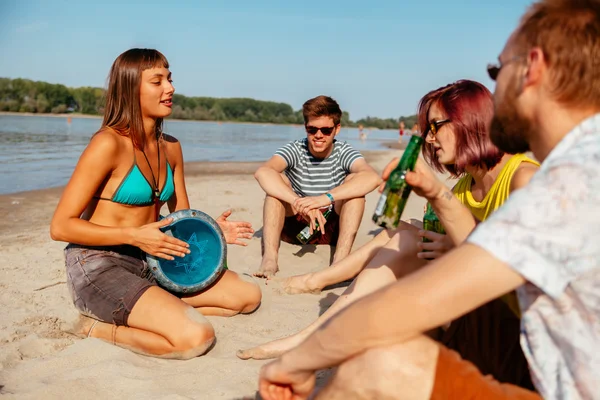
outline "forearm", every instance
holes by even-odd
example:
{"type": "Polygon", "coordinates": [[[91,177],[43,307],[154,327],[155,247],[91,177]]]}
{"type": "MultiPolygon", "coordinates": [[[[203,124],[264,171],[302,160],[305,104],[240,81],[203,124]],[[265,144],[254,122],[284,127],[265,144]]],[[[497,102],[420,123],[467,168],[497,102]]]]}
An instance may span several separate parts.
{"type": "Polygon", "coordinates": [[[335,316],[299,346],[282,357],[282,361],[296,370],[312,371],[336,365],[370,348],[403,342],[433,328],[437,327],[464,314],[486,302],[512,290],[524,282],[523,278],[479,247],[472,245],[463,245],[439,260],[432,262],[422,269],[352,304],[335,316]],[[490,268],[481,268],[485,264],[490,268]]]}
{"type": "Polygon", "coordinates": [[[265,169],[256,172],[256,178],[259,184],[266,194],[270,196],[291,204],[299,197],[283,180],[281,176],[277,171],[269,169],[265,169]]]}
{"type": "Polygon", "coordinates": [[[436,198],[428,199],[441,222],[447,234],[451,239],[455,245],[462,244],[477,225],[477,221],[469,209],[460,202],[450,189],[445,187],[436,198]]]}
{"type": "Polygon", "coordinates": [[[373,171],[363,171],[355,174],[354,179],[349,180],[341,185],[332,189],[329,193],[333,196],[335,200],[344,200],[362,197],[371,192],[380,185],[381,181],[380,177],[373,171]]]}
{"type": "Polygon", "coordinates": [[[79,218],[68,218],[67,220],[59,223],[53,223],[51,227],[51,236],[53,240],[92,246],[107,246],[129,244],[133,244],[131,232],[132,228],[122,227],[110,227],[98,225],[79,218]]]}

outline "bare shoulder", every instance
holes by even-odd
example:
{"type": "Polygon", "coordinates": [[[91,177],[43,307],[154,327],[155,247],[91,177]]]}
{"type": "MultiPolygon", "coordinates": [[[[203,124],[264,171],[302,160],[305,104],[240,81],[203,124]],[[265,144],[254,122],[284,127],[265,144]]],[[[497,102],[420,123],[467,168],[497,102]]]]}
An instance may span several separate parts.
{"type": "Polygon", "coordinates": [[[173,136],[165,133],[163,133],[162,138],[169,160],[173,160],[173,162],[177,162],[183,159],[181,144],[179,140],[173,136]]]}
{"type": "Polygon", "coordinates": [[[123,140],[124,137],[120,135],[110,128],[103,128],[93,135],[86,149],[86,152],[90,152],[99,153],[103,155],[111,155],[113,156],[123,149],[124,145],[123,140]]]}
{"type": "Polygon", "coordinates": [[[532,163],[528,162],[522,162],[517,168],[512,177],[510,187],[511,192],[519,189],[527,185],[535,173],[539,170],[538,166],[532,163]]]}

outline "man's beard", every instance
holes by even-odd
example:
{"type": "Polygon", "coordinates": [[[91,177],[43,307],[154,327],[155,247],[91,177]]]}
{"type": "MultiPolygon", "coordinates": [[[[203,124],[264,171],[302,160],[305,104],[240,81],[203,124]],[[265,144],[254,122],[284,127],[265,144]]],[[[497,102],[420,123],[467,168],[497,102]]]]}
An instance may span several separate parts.
{"type": "Polygon", "coordinates": [[[522,116],[517,109],[516,104],[518,96],[518,92],[516,86],[516,82],[508,85],[503,101],[495,107],[495,112],[490,127],[490,137],[493,143],[501,150],[510,154],[524,153],[530,150],[528,139],[532,136],[532,126],[531,122],[522,116]]]}

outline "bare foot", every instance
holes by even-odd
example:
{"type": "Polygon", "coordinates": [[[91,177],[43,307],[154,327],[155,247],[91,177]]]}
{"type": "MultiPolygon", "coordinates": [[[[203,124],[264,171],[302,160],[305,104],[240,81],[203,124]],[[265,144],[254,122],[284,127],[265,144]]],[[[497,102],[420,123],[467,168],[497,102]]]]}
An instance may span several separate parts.
{"type": "Polygon", "coordinates": [[[83,315],[79,315],[77,320],[69,324],[65,324],[63,327],[64,331],[80,338],[92,337],[93,329],[99,321],[83,315]]]}
{"type": "Polygon", "coordinates": [[[263,259],[258,271],[253,274],[256,277],[264,278],[269,279],[273,277],[277,273],[279,269],[276,261],[271,259],[263,259]]]}
{"type": "Polygon", "coordinates": [[[276,358],[287,351],[297,346],[305,339],[305,335],[297,334],[288,337],[272,341],[256,347],[244,350],[238,350],[236,354],[239,359],[246,360],[250,359],[261,360],[276,358]]]}
{"type": "Polygon", "coordinates": [[[291,295],[296,294],[307,293],[316,294],[320,294],[322,288],[316,286],[312,281],[313,276],[312,272],[307,274],[294,276],[280,280],[283,286],[286,293],[291,295]]]}

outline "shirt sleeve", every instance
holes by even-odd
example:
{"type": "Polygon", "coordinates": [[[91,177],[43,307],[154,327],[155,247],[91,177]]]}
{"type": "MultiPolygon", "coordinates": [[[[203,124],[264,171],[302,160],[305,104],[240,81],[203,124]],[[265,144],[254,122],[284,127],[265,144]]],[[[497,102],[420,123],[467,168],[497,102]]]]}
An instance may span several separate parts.
{"type": "Polygon", "coordinates": [[[591,177],[595,170],[574,164],[551,167],[539,171],[527,186],[515,192],[500,209],[495,212],[471,234],[467,241],[484,249],[508,265],[552,298],[559,298],[569,283],[579,276],[596,267],[600,251],[597,242],[600,237],[600,213],[596,211],[599,198],[598,178],[591,177]]]}
{"type": "Polygon", "coordinates": [[[340,163],[343,169],[349,174],[353,163],[358,159],[364,158],[360,152],[353,148],[348,144],[344,142],[341,147],[340,152],[340,163]]]}
{"type": "Polygon", "coordinates": [[[274,154],[283,158],[287,165],[286,170],[295,168],[298,164],[299,156],[299,152],[298,147],[295,142],[291,142],[278,149],[274,154]]]}

